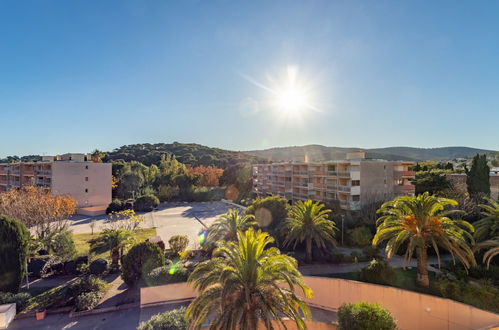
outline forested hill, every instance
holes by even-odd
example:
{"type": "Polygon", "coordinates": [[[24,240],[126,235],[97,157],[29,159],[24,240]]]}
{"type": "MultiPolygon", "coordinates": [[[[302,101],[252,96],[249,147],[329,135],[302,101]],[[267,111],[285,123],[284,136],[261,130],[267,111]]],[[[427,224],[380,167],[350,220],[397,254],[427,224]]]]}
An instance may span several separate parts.
{"type": "Polygon", "coordinates": [[[203,165],[214,165],[221,168],[225,168],[229,165],[240,162],[256,162],[258,157],[249,155],[245,153],[225,150],[217,148],[213,148],[197,144],[189,143],[181,143],[175,142],[170,144],[163,143],[149,144],[140,144],[126,145],[115,149],[107,154],[104,160],[108,161],[121,159],[127,161],[135,160],[147,165],[158,164],[163,154],[170,153],[174,155],[180,162],[194,166],[203,165]]]}
{"type": "MultiPolygon", "coordinates": [[[[458,158],[466,158],[477,154],[490,153],[495,151],[465,147],[418,148],[406,147],[388,147],[386,148],[365,149],[367,158],[375,159],[420,161],[431,160],[448,160],[458,158]]],[[[308,145],[304,146],[297,146],[246,151],[246,153],[271,161],[304,161],[306,158],[309,161],[321,161],[345,159],[347,152],[355,151],[361,149],[356,147],[345,148],[337,147],[330,147],[319,145],[308,145]]]]}

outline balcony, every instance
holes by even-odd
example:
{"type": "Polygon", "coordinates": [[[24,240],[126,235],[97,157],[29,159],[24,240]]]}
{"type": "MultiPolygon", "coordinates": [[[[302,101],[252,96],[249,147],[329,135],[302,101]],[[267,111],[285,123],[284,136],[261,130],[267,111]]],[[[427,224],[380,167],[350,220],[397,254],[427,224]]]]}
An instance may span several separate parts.
{"type": "Polygon", "coordinates": [[[413,171],[394,171],[394,177],[395,179],[408,178],[414,178],[415,176],[415,172],[413,171]]]}
{"type": "Polygon", "coordinates": [[[337,174],[337,176],[344,177],[350,177],[350,171],[338,171],[337,174]]]}
{"type": "Polygon", "coordinates": [[[351,186],[349,185],[340,185],[338,186],[338,190],[339,190],[343,192],[350,192],[351,190],[351,186]]]}
{"type": "Polygon", "coordinates": [[[294,182],[294,186],[297,187],[301,187],[308,188],[308,182],[294,182]]]}
{"type": "Polygon", "coordinates": [[[318,170],[314,171],[310,171],[308,172],[310,176],[325,176],[325,172],[321,170],[316,171],[318,170]]]}
{"type": "Polygon", "coordinates": [[[309,183],[309,188],[317,189],[321,190],[326,189],[326,185],[323,183],[311,183],[310,185],[309,183]]]}
{"type": "Polygon", "coordinates": [[[337,176],[338,174],[338,172],[336,171],[332,171],[328,170],[327,173],[329,175],[333,176],[337,176]]]}

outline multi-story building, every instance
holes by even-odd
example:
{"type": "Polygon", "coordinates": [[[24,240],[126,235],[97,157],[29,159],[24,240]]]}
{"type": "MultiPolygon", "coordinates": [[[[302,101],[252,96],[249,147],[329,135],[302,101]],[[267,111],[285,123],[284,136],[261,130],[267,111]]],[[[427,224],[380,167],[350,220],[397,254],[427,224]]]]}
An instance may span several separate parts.
{"type": "Polygon", "coordinates": [[[89,155],[81,154],[66,154],[59,156],[44,156],[41,161],[35,162],[5,163],[0,163],[0,192],[4,192],[14,188],[31,185],[50,189],[52,193],[71,196],[77,201],[77,210],[79,214],[94,215],[103,214],[111,201],[112,197],[112,175],[110,163],[100,163],[92,162],[89,155]]]}
{"type": "MultiPolygon", "coordinates": [[[[464,193],[467,192],[467,182],[466,184],[467,175],[464,173],[449,173],[445,176],[450,182],[452,184],[453,188],[464,193]]],[[[493,200],[497,200],[499,197],[499,168],[491,168],[489,176],[489,180],[491,193],[490,196],[493,200]]]]}
{"type": "Polygon", "coordinates": [[[320,162],[291,162],[253,165],[253,191],[260,196],[273,195],[278,195],[291,201],[310,199],[328,203],[339,203],[340,208],[346,210],[359,210],[362,205],[382,200],[386,200],[395,196],[414,195],[415,189],[410,180],[415,178],[415,173],[408,169],[414,162],[396,161],[372,160],[365,159],[365,152],[347,153],[347,160],[320,162]]]}

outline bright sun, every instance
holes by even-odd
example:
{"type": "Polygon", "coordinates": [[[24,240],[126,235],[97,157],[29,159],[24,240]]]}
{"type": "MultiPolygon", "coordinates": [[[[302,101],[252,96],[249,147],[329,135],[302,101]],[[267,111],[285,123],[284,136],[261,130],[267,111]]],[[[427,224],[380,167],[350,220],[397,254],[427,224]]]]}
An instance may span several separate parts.
{"type": "Polygon", "coordinates": [[[301,90],[295,87],[290,87],[286,89],[277,93],[277,99],[278,105],[281,111],[291,113],[296,113],[304,109],[307,105],[307,97],[305,93],[301,90]]]}

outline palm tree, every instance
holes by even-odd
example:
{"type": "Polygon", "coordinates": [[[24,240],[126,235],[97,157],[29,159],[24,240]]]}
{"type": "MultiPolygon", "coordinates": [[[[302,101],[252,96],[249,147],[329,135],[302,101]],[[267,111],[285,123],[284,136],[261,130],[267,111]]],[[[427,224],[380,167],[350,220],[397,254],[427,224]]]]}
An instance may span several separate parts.
{"type": "Polygon", "coordinates": [[[284,229],[286,238],[283,245],[289,245],[294,243],[294,249],[297,244],[305,241],[306,245],[306,263],[312,262],[312,243],[315,242],[315,245],[320,248],[325,248],[327,243],[336,245],[336,241],[334,237],[337,229],[333,221],[328,220],[328,214],[332,211],[328,209],[324,209],[324,204],[309,200],[304,202],[299,201],[291,207],[284,229]]]}
{"type": "Polygon", "coordinates": [[[91,244],[91,252],[101,252],[110,250],[111,254],[112,264],[116,266],[118,265],[118,261],[123,254],[125,248],[133,243],[133,232],[120,227],[121,228],[111,229],[107,228],[102,231],[99,235],[91,244]]]}
{"type": "Polygon", "coordinates": [[[426,192],[417,196],[405,196],[396,198],[383,204],[377,212],[383,215],[377,221],[377,232],[373,239],[374,247],[381,242],[387,240],[386,250],[388,259],[392,257],[402,244],[406,243],[405,259],[408,263],[416,251],[418,275],[416,280],[417,284],[423,287],[429,287],[427,248],[435,249],[440,266],[440,247],[446,250],[461,261],[466,268],[476,264],[473,253],[468,241],[473,242],[472,233],[474,229],[470,223],[462,220],[454,220],[448,217],[450,214],[460,212],[456,210],[444,210],[448,206],[458,206],[457,202],[450,199],[435,197],[426,192]]]}
{"type": "Polygon", "coordinates": [[[489,203],[485,204],[478,204],[484,210],[480,213],[485,217],[474,223],[475,230],[475,237],[478,241],[482,241],[488,238],[493,237],[499,236],[499,202],[494,201],[490,198],[485,197],[485,200],[489,203]]]}
{"type": "Polygon", "coordinates": [[[276,247],[265,248],[275,240],[267,233],[251,228],[244,232],[238,230],[236,242],[218,241],[218,247],[213,254],[213,258],[198,265],[189,277],[188,282],[193,284],[199,294],[189,306],[186,313],[186,317],[190,322],[192,328],[199,329],[209,316],[211,320],[209,329],[256,329],[257,322],[261,320],[267,328],[272,328],[271,321],[287,317],[294,320],[300,329],[305,329],[305,324],[301,317],[301,312],[306,319],[310,318],[310,312],[308,306],[295,293],[295,287],[299,287],[307,298],[312,297],[312,291],[303,281],[302,275],[297,269],[297,261],[291,257],[281,254],[276,247]]]}
{"type": "Polygon", "coordinates": [[[490,263],[495,256],[499,255],[499,236],[496,236],[495,238],[481,242],[475,246],[475,250],[479,250],[485,248],[489,248],[489,250],[484,254],[483,259],[483,263],[487,263],[487,269],[490,265],[490,263]]]}
{"type": "Polygon", "coordinates": [[[208,230],[208,234],[207,239],[210,242],[215,242],[219,240],[234,241],[237,239],[237,231],[244,231],[251,226],[255,226],[257,224],[254,220],[254,215],[247,215],[241,216],[237,209],[230,209],[227,214],[221,216],[212,224],[208,230]]]}

